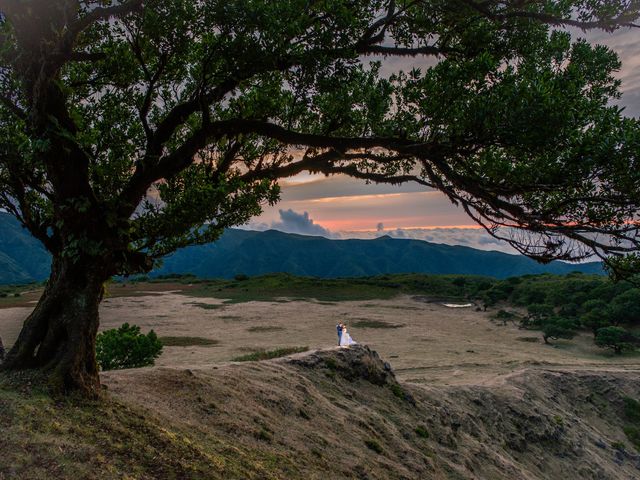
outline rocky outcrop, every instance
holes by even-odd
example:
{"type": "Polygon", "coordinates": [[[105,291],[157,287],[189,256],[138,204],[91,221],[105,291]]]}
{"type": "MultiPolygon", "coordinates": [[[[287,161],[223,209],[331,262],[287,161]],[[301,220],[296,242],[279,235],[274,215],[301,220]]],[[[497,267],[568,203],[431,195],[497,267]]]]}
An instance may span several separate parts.
{"type": "Polygon", "coordinates": [[[284,359],[289,364],[304,368],[325,369],[333,372],[350,381],[362,379],[379,386],[398,383],[390,365],[382,360],[377,353],[365,345],[355,345],[347,348],[337,348],[330,350],[319,350],[302,356],[284,359]]]}

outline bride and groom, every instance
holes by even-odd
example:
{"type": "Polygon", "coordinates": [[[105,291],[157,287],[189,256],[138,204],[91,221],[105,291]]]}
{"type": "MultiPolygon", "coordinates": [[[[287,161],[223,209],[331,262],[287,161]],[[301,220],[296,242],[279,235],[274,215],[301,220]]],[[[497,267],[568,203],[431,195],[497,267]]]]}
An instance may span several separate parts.
{"type": "Polygon", "coordinates": [[[348,332],[345,324],[339,322],[336,326],[338,337],[338,346],[344,347],[356,344],[357,342],[354,341],[348,332]]]}

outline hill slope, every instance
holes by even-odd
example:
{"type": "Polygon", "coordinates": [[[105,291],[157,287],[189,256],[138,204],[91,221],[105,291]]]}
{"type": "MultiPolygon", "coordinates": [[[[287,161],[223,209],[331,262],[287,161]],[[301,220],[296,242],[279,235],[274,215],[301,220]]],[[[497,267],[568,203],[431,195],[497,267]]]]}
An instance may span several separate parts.
{"type": "Polygon", "coordinates": [[[9,214],[0,212],[0,284],[15,284],[26,283],[45,279],[48,275],[50,266],[50,257],[42,245],[9,214]]]}
{"type": "MultiPolygon", "coordinates": [[[[505,254],[500,252],[476,250],[468,247],[437,244],[416,240],[408,240],[383,237],[373,240],[333,240],[322,237],[295,235],[272,230],[261,232],[230,229],[215,243],[185,248],[166,258],[161,266],[153,274],[191,273],[204,278],[231,278],[237,274],[256,275],[278,272],[326,278],[366,276],[393,273],[474,274],[502,278],[527,274],[546,273],[562,274],[577,271],[588,273],[603,273],[600,263],[570,264],[559,262],[543,265],[523,256],[505,254]]],[[[40,281],[47,277],[49,268],[49,256],[42,246],[8,214],[0,212],[0,284],[40,281]]]]}
{"type": "Polygon", "coordinates": [[[500,252],[479,250],[467,247],[436,244],[418,240],[395,239],[387,236],[372,240],[333,240],[322,237],[289,234],[273,230],[263,232],[236,230],[227,231],[216,243],[183,249],[168,257],[156,273],[192,273],[201,277],[218,277],[229,278],[236,274],[256,275],[275,272],[286,272],[290,274],[328,278],[363,276],[396,273],[457,274],[474,274],[502,278],[527,274],[546,273],[562,274],[577,271],[588,273],[603,273],[600,263],[574,264],[559,262],[543,265],[523,256],[505,254],[500,252]]]}
{"type": "Polygon", "coordinates": [[[640,473],[640,456],[620,444],[628,443],[622,429],[625,424],[623,397],[640,395],[637,372],[579,372],[532,369],[500,378],[490,385],[424,387],[398,384],[388,365],[366,347],[320,351],[266,362],[222,365],[190,370],[159,368],[104,373],[110,399],[100,403],[54,402],[43,397],[22,394],[0,387],[0,478],[83,478],[324,479],[527,479],[574,478],[603,480],[637,478],[640,473]]]}

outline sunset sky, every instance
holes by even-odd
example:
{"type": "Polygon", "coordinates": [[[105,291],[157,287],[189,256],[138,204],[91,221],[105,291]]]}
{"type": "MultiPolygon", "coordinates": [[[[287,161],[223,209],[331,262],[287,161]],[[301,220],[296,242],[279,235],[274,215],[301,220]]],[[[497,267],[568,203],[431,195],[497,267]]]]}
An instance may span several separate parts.
{"type": "MultiPolygon", "coordinates": [[[[294,233],[321,235],[342,238],[358,237],[362,238],[373,237],[383,234],[424,239],[444,243],[465,244],[479,248],[501,249],[507,252],[511,249],[496,242],[476,226],[462,210],[455,207],[440,192],[428,191],[420,185],[393,186],[369,184],[343,176],[326,177],[303,174],[282,183],[282,201],[274,207],[267,207],[262,215],[252,221],[248,228],[261,229],[273,228],[294,233]]],[[[612,34],[603,32],[589,33],[585,36],[593,43],[606,44],[620,54],[623,66],[618,75],[622,82],[623,97],[619,103],[625,107],[626,116],[640,117],[640,30],[625,29],[612,34]]],[[[393,70],[419,65],[416,61],[401,64],[396,60],[396,64],[387,64],[386,69],[393,70]]],[[[586,35],[579,32],[573,37],[586,35]]]]}

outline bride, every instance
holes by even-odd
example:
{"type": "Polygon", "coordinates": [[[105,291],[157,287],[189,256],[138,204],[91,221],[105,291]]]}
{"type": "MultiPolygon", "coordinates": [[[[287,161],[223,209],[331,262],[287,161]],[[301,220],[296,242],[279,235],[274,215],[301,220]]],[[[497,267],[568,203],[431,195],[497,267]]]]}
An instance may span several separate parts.
{"type": "Polygon", "coordinates": [[[343,347],[352,345],[357,344],[351,337],[349,333],[348,334],[346,325],[343,325],[342,329],[342,333],[340,341],[340,346],[343,347]]]}

